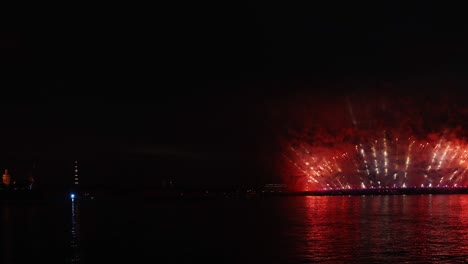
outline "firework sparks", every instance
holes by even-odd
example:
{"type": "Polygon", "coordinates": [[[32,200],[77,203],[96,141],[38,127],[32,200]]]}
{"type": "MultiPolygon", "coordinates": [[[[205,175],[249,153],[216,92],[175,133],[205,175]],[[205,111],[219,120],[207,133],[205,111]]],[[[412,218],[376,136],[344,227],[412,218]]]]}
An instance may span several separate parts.
{"type": "Polygon", "coordinates": [[[326,155],[332,151],[325,149],[315,149],[310,146],[303,147],[301,151],[291,146],[290,152],[283,154],[287,159],[292,162],[308,184],[306,189],[333,189],[356,188],[403,188],[411,186],[418,187],[431,187],[435,185],[439,187],[456,187],[462,184],[466,184],[466,173],[468,169],[468,165],[465,161],[467,156],[468,144],[464,143],[458,143],[459,145],[452,147],[454,143],[441,139],[433,148],[428,148],[429,143],[410,139],[409,141],[388,140],[385,136],[381,140],[382,144],[378,144],[378,139],[370,142],[364,142],[354,146],[356,152],[348,151],[338,155],[331,154],[326,155]],[[407,149],[404,153],[397,154],[397,149],[407,149]],[[421,146],[415,150],[413,146],[421,146]],[[348,153],[356,153],[349,157],[348,153]]]}
{"type": "Polygon", "coordinates": [[[463,187],[468,186],[468,133],[463,127],[468,119],[468,108],[464,108],[463,104],[452,103],[440,97],[393,97],[386,95],[354,94],[350,96],[320,100],[311,99],[304,96],[291,99],[290,103],[284,105],[284,112],[275,107],[276,118],[271,121],[279,121],[278,138],[279,155],[273,153],[274,157],[281,157],[274,165],[285,179],[293,179],[292,188],[298,190],[401,188],[430,188],[463,187]]]}

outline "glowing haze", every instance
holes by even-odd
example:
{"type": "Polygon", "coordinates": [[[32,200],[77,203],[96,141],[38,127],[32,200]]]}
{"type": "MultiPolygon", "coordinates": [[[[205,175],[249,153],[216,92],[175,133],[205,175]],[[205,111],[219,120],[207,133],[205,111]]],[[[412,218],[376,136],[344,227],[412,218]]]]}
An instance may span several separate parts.
{"type": "Polygon", "coordinates": [[[327,97],[299,96],[275,111],[283,111],[281,122],[283,126],[282,133],[278,138],[280,150],[277,154],[279,169],[282,177],[294,190],[305,191],[347,189],[400,188],[454,188],[468,186],[468,144],[466,137],[464,120],[468,120],[468,112],[460,100],[447,97],[433,96],[418,97],[401,94],[384,95],[354,94],[350,96],[327,97]]]}

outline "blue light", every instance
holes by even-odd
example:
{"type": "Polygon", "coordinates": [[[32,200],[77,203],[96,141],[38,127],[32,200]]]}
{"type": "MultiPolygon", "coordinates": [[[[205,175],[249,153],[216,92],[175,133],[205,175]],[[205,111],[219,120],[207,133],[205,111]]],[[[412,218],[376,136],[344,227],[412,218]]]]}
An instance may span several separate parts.
{"type": "Polygon", "coordinates": [[[71,199],[74,199],[75,198],[75,194],[73,193],[71,193],[70,196],[71,199]]]}

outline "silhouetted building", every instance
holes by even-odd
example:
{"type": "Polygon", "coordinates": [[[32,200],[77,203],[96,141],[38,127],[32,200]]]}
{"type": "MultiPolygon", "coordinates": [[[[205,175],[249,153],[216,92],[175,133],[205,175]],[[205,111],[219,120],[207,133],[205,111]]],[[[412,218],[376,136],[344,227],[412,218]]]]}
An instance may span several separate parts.
{"type": "Polygon", "coordinates": [[[269,184],[265,184],[265,186],[263,188],[263,192],[284,192],[288,190],[288,186],[285,184],[271,183],[269,184]]]}
{"type": "Polygon", "coordinates": [[[11,182],[11,175],[9,174],[7,169],[6,168],[2,177],[2,182],[5,187],[9,187],[11,182]]]}

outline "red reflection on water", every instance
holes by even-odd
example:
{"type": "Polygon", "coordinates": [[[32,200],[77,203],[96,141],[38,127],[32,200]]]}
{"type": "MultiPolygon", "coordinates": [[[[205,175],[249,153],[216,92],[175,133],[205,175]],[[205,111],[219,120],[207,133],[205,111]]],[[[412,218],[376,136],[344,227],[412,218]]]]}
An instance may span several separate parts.
{"type": "Polygon", "coordinates": [[[464,195],[392,195],[384,196],[329,196],[305,197],[304,236],[304,247],[302,253],[310,261],[323,261],[360,263],[365,262],[393,261],[397,263],[403,261],[434,261],[438,262],[468,260],[468,201],[468,196],[464,195]]]}

